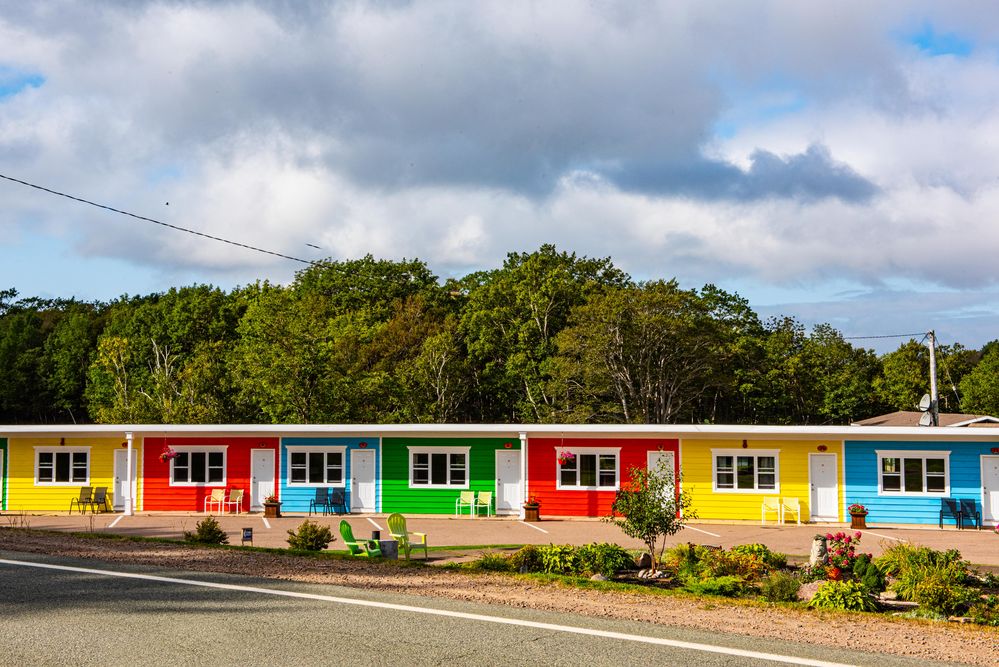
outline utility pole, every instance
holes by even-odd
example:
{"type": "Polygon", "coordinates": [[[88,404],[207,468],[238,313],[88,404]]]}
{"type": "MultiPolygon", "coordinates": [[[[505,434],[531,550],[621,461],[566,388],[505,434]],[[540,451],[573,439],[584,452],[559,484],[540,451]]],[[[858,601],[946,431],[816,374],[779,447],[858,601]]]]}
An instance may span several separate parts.
{"type": "Polygon", "coordinates": [[[930,388],[930,398],[931,400],[930,409],[932,416],[932,426],[939,426],[939,416],[936,369],[935,344],[935,332],[932,330],[927,333],[929,352],[930,388]]]}

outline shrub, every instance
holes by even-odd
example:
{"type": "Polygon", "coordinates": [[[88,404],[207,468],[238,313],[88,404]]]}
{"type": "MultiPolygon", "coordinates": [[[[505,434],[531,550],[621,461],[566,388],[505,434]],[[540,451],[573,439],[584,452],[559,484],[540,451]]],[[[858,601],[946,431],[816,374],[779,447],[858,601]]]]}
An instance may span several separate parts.
{"type": "Polygon", "coordinates": [[[731,548],[730,552],[746,555],[751,555],[756,557],[770,569],[782,569],[786,567],[787,563],[787,557],[785,554],[771,551],[768,547],[762,544],[754,543],[755,544],[736,545],[731,548]]]}
{"type": "Polygon", "coordinates": [[[558,545],[550,544],[539,549],[541,558],[542,567],[542,571],[551,574],[573,575],[578,573],[578,566],[575,547],[571,545],[558,545]]]}
{"type": "Polygon", "coordinates": [[[828,581],[820,585],[815,595],[809,603],[808,607],[835,609],[855,611],[877,611],[878,607],[877,603],[867,590],[861,583],[854,581],[828,581]]]}
{"type": "Polygon", "coordinates": [[[698,595],[712,595],[730,597],[736,597],[745,593],[751,588],[741,577],[727,575],[718,577],[711,577],[704,579],[689,578],[684,585],[684,589],[698,595]]]}
{"type": "Polygon", "coordinates": [[[297,531],[287,530],[289,536],[287,540],[290,548],[294,550],[313,551],[321,551],[327,548],[329,544],[334,538],[329,527],[314,523],[307,519],[298,527],[297,531]]]}
{"type": "Polygon", "coordinates": [[[702,559],[708,577],[716,577],[735,576],[747,581],[759,581],[768,569],[766,564],[754,555],[719,550],[719,551],[708,551],[706,557],[702,559]]]}
{"type": "Polygon", "coordinates": [[[947,572],[954,566],[949,565],[942,568],[928,570],[928,574],[917,583],[913,592],[912,599],[924,609],[946,615],[952,615],[969,607],[978,597],[977,593],[971,588],[953,582],[953,575],[947,572]]]}
{"type": "Polygon", "coordinates": [[[761,590],[762,597],[769,602],[790,602],[797,601],[797,595],[801,585],[801,581],[795,576],[789,573],[780,571],[775,571],[764,581],[761,590]]]}
{"type": "Polygon", "coordinates": [[[601,574],[610,577],[620,571],[634,569],[634,560],[627,550],[615,544],[607,543],[594,543],[579,547],[576,551],[576,559],[578,572],[582,574],[601,574]]]}
{"type": "Polygon", "coordinates": [[[968,564],[961,559],[961,553],[957,550],[937,551],[929,548],[903,542],[891,545],[876,561],[883,572],[890,576],[897,576],[907,569],[923,566],[934,566],[952,564],[959,564],[966,569],[968,564]]]}
{"type": "Polygon", "coordinates": [[[972,603],[968,610],[968,615],[975,623],[988,626],[999,627],[999,596],[991,595],[972,603]]]}
{"type": "Polygon", "coordinates": [[[838,532],[834,534],[827,534],[827,553],[829,560],[829,565],[837,569],[841,572],[852,572],[854,562],[857,556],[856,549],[859,544],[862,534],[856,531],[853,535],[843,532],[838,532]]]}
{"type": "Polygon", "coordinates": [[[475,563],[480,569],[488,571],[509,571],[512,569],[511,560],[502,554],[493,552],[487,552],[482,554],[475,563]]]}
{"type": "Polygon", "coordinates": [[[855,560],[853,566],[853,575],[856,580],[863,584],[866,589],[873,593],[878,593],[882,592],[886,589],[887,581],[885,575],[880,569],[872,560],[869,554],[860,554],[855,560]]]}
{"type": "Polygon", "coordinates": [[[228,544],[228,537],[215,518],[211,516],[207,516],[196,524],[195,531],[184,531],[184,540],[191,543],[202,544],[228,544]]]}
{"type": "Polygon", "coordinates": [[[526,545],[512,555],[509,560],[512,569],[522,573],[533,572],[539,572],[543,570],[543,566],[540,549],[533,545],[526,545]]]}

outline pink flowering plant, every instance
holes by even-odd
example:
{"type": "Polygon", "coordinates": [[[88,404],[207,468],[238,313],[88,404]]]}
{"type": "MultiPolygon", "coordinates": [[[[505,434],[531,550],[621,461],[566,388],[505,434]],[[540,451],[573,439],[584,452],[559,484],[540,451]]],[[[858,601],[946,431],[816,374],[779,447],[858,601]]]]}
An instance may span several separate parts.
{"type": "Polygon", "coordinates": [[[844,572],[852,572],[854,563],[857,558],[856,550],[863,534],[859,531],[852,534],[841,532],[825,534],[830,567],[838,570],[838,574],[844,572]]]}
{"type": "Polygon", "coordinates": [[[160,455],[160,459],[164,464],[176,458],[178,453],[168,445],[163,448],[163,449],[160,455]]]}
{"type": "Polygon", "coordinates": [[[574,453],[570,451],[566,450],[561,450],[558,454],[557,458],[559,465],[565,465],[574,462],[576,457],[574,453]]]}

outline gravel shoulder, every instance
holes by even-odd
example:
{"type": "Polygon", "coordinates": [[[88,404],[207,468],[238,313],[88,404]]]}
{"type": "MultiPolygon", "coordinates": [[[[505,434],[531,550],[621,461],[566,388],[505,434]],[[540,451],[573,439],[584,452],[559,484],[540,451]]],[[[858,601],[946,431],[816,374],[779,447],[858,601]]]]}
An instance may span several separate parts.
{"type": "Polygon", "coordinates": [[[540,610],[556,614],[571,613],[801,642],[923,659],[975,665],[999,665],[999,629],[957,624],[948,624],[868,615],[810,611],[731,602],[717,598],[692,598],[576,588],[512,576],[475,574],[430,567],[408,567],[359,559],[317,559],[249,551],[190,547],[186,545],[102,539],[7,528],[0,529],[0,549],[120,563],[132,563],[203,572],[215,572],[435,597],[540,610]]]}

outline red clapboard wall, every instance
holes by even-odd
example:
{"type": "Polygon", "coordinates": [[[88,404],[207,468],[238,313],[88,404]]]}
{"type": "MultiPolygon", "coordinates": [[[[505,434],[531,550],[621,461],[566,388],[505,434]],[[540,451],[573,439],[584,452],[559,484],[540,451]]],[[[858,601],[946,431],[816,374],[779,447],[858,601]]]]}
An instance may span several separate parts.
{"type": "Polygon", "coordinates": [[[616,490],[559,490],[556,483],[559,470],[557,459],[558,451],[568,448],[581,452],[586,449],[620,448],[619,463],[619,479],[622,486],[630,481],[630,469],[634,467],[647,468],[648,451],[664,451],[673,452],[675,465],[674,475],[679,476],[678,439],[574,438],[530,438],[528,445],[528,495],[536,497],[541,503],[541,515],[546,516],[575,516],[602,517],[610,514],[616,490]]]}
{"type": "Polygon", "coordinates": [[[232,489],[244,489],[242,512],[248,511],[250,502],[251,449],[273,449],[277,461],[278,438],[255,437],[247,438],[224,437],[206,438],[144,438],[143,481],[143,511],[203,511],[205,498],[211,495],[212,490],[224,487],[227,492],[232,489]],[[160,457],[167,446],[174,448],[181,448],[189,446],[202,447],[225,447],[226,484],[222,485],[174,486],[170,484],[170,461],[163,462],[160,457]]]}

